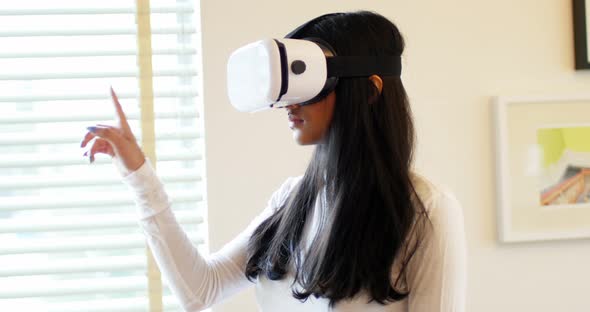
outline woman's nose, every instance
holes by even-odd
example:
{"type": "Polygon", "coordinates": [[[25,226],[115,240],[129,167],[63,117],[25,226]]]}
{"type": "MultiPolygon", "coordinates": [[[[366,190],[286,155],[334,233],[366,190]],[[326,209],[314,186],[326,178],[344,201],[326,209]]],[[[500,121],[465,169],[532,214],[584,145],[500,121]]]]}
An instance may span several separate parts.
{"type": "Polygon", "coordinates": [[[291,104],[284,107],[286,108],[286,109],[290,111],[298,109],[301,105],[299,104],[291,104]]]}

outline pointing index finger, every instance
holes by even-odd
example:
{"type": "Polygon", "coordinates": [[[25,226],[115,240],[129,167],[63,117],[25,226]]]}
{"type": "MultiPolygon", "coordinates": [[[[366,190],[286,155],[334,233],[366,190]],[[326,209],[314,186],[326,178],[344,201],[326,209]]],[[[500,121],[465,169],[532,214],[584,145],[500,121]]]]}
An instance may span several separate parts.
{"type": "Polygon", "coordinates": [[[122,130],[127,133],[131,133],[130,127],[128,123],[127,119],[121,105],[115,92],[113,88],[111,86],[110,90],[113,103],[115,107],[116,113],[116,118],[122,130]]]}

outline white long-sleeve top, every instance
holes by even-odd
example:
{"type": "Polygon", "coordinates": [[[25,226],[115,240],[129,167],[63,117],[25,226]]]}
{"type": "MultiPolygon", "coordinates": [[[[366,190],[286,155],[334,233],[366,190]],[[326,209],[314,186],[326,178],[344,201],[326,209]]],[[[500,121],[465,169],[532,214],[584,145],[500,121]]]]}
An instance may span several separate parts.
{"type": "MultiPolygon", "coordinates": [[[[409,263],[405,275],[405,286],[411,294],[404,300],[384,305],[369,301],[369,297],[361,292],[354,298],[338,302],[333,308],[329,307],[327,299],[311,297],[303,303],[292,297],[291,287],[293,275],[279,281],[272,281],[261,275],[254,284],[245,277],[245,272],[248,239],[257,226],[281,206],[301,177],[289,178],[271,197],[266,208],[252,221],[248,227],[220,250],[207,257],[202,256],[192,244],[177,222],[163,186],[147,160],[144,165],[123,179],[133,192],[139,215],[139,222],[165,280],[186,311],[200,311],[250,286],[255,285],[259,310],[264,312],[279,311],[283,312],[300,311],[316,312],[323,311],[347,312],[352,311],[385,312],[464,312],[466,285],[466,246],[461,206],[451,193],[434,185],[421,176],[414,174],[414,184],[430,218],[432,226],[427,224],[422,237],[423,241],[409,263]]],[[[322,205],[319,199],[304,229],[303,240],[306,247],[314,236],[317,224],[316,212],[322,205]]],[[[400,259],[396,259],[392,273],[392,282],[397,275],[393,275],[399,268],[400,259]]]]}

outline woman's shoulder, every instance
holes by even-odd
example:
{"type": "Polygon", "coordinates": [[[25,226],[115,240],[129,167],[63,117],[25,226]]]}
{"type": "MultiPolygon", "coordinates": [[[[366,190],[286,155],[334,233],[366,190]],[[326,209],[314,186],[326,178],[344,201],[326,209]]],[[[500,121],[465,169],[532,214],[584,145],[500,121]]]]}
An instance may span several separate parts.
{"type": "Polygon", "coordinates": [[[283,182],[274,192],[271,197],[269,204],[275,209],[277,209],[283,205],[286,201],[291,193],[303,178],[303,174],[299,176],[292,176],[287,178],[283,182]]]}
{"type": "Polygon", "coordinates": [[[418,172],[412,170],[411,175],[411,180],[415,190],[429,216],[442,213],[447,214],[462,214],[460,205],[452,190],[446,185],[434,182],[430,179],[418,172]]]}

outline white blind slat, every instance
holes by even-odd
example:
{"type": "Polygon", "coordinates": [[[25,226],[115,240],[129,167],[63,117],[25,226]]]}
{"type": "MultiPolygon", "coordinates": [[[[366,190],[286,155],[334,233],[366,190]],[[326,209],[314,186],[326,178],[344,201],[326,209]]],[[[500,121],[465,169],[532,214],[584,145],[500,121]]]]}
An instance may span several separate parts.
{"type": "MultiPolygon", "coordinates": [[[[13,59],[18,58],[39,58],[78,57],[98,57],[121,56],[135,56],[138,51],[131,49],[126,50],[107,50],[99,51],[101,50],[79,51],[53,51],[41,52],[21,51],[9,53],[4,53],[0,52],[0,58],[9,58],[13,59]]],[[[192,48],[188,48],[184,49],[157,49],[153,51],[153,55],[193,55],[197,53],[196,49],[192,48]]]]}
{"type": "MultiPolygon", "coordinates": [[[[65,7],[63,8],[54,8],[32,9],[28,8],[22,9],[4,9],[0,10],[0,16],[16,16],[20,15],[24,16],[37,15],[41,15],[45,16],[50,15],[83,15],[88,14],[92,15],[103,14],[127,14],[132,15],[136,13],[136,7],[106,8],[97,7],[93,8],[71,8],[65,7]]],[[[178,13],[183,13],[187,14],[194,13],[194,8],[190,5],[181,5],[169,7],[152,7],[150,11],[153,14],[178,13]]]]}
{"type": "Polygon", "coordinates": [[[76,259],[67,259],[59,261],[51,260],[47,262],[44,266],[39,266],[35,267],[30,264],[20,264],[14,265],[9,268],[4,267],[0,267],[0,277],[4,278],[18,276],[43,275],[68,274],[94,272],[110,272],[124,270],[142,270],[145,266],[145,258],[143,254],[139,253],[140,254],[129,256],[105,257],[82,258],[76,259]]]}
{"type": "Polygon", "coordinates": [[[94,293],[116,293],[128,291],[141,291],[147,289],[144,277],[138,276],[130,276],[132,277],[114,278],[100,278],[77,280],[55,281],[49,288],[47,284],[37,285],[33,285],[27,289],[0,289],[0,299],[7,298],[49,297],[54,296],[74,295],[94,293]]]}
{"type": "MultiPolygon", "coordinates": [[[[0,116],[0,124],[6,125],[10,124],[45,123],[76,122],[95,122],[101,120],[112,120],[113,118],[112,114],[54,114],[56,113],[48,114],[30,114],[16,113],[9,116],[0,116]]],[[[199,116],[198,112],[194,110],[188,111],[165,112],[156,113],[157,120],[170,119],[177,119],[181,118],[186,119],[193,119],[199,116]]],[[[127,113],[128,120],[132,121],[139,120],[139,115],[136,113],[127,113]]]]}
{"type": "MultiPolygon", "coordinates": [[[[138,31],[134,28],[114,28],[112,29],[61,29],[47,30],[43,29],[29,30],[0,31],[0,38],[5,37],[38,37],[61,36],[107,36],[130,35],[136,35],[138,31]]],[[[153,29],[151,34],[158,35],[167,35],[172,34],[177,35],[188,34],[192,34],[196,33],[196,28],[189,26],[184,27],[177,27],[153,29]]]]}
{"type": "MultiPolygon", "coordinates": [[[[94,94],[45,94],[29,96],[7,96],[6,94],[0,95],[0,102],[36,102],[59,101],[70,101],[93,100],[103,100],[106,98],[104,93],[98,93],[94,94]]],[[[154,98],[176,98],[195,97],[200,94],[195,90],[186,89],[188,90],[166,91],[154,92],[154,98]]],[[[118,94],[119,99],[138,99],[138,94],[134,93],[124,93],[118,94]]]]}
{"type": "MultiPolygon", "coordinates": [[[[5,168],[20,168],[43,167],[74,166],[88,164],[87,160],[79,156],[66,156],[62,157],[56,156],[47,156],[45,155],[36,157],[28,154],[22,155],[14,155],[20,158],[10,158],[6,156],[0,157],[0,169],[5,168]]],[[[191,151],[174,154],[162,155],[158,160],[163,162],[170,161],[197,160],[201,160],[202,158],[198,151],[192,152],[191,151]]],[[[102,158],[97,158],[94,164],[111,164],[110,159],[102,158]]]]}
{"type": "MultiPolygon", "coordinates": [[[[79,136],[69,136],[57,137],[44,133],[30,133],[23,135],[18,135],[11,137],[0,137],[0,146],[4,145],[6,146],[29,145],[54,144],[72,144],[79,143],[81,140],[79,136]]],[[[183,132],[171,133],[160,133],[156,135],[156,140],[166,141],[167,140],[176,140],[197,139],[201,137],[200,134],[194,131],[181,131],[183,132]]],[[[136,136],[138,141],[141,141],[141,136],[136,136]]]]}
{"type": "MultiPolygon", "coordinates": [[[[131,235],[104,235],[98,236],[70,237],[66,240],[56,242],[55,239],[36,239],[20,245],[14,244],[11,246],[4,246],[0,247],[0,255],[11,255],[37,253],[58,253],[84,251],[93,250],[93,251],[100,250],[129,249],[145,247],[145,238],[139,233],[131,235]]],[[[194,233],[188,237],[196,244],[204,244],[204,239],[194,233]]]]}
{"type": "MultiPolygon", "coordinates": [[[[85,178],[78,178],[48,177],[40,179],[36,177],[15,177],[14,179],[6,180],[0,180],[0,190],[15,189],[23,190],[28,189],[48,188],[69,187],[97,186],[114,185],[121,183],[121,179],[114,177],[105,177],[101,178],[97,177],[85,178]]],[[[172,175],[161,175],[160,178],[164,183],[189,182],[198,182],[202,180],[201,176],[197,174],[179,172],[179,173],[172,175]]]]}
{"type": "MultiPolygon", "coordinates": [[[[131,293],[128,297],[124,298],[113,297],[109,298],[94,298],[86,300],[65,300],[61,302],[45,302],[41,301],[31,304],[32,298],[21,299],[27,301],[27,306],[32,306],[31,311],[62,312],[78,312],[82,311],[87,312],[143,312],[148,311],[148,299],[144,296],[139,297],[136,293],[131,293]]],[[[169,312],[176,311],[181,312],[177,301],[173,296],[169,295],[164,297],[164,311],[169,312]]],[[[23,304],[15,304],[15,306],[23,306],[23,304]]]]}
{"type": "MultiPolygon", "coordinates": [[[[58,79],[78,79],[101,78],[118,78],[133,77],[138,78],[138,71],[114,71],[112,72],[87,72],[53,73],[24,73],[4,74],[0,74],[0,80],[35,80],[58,79]]],[[[160,77],[177,76],[181,77],[190,76],[196,76],[197,74],[196,70],[186,69],[171,69],[167,70],[153,71],[153,77],[160,77]]]]}
{"type": "MultiPolygon", "coordinates": [[[[30,196],[13,196],[0,203],[0,211],[44,210],[45,209],[80,208],[106,207],[115,206],[133,206],[133,199],[127,194],[120,194],[112,193],[107,196],[89,196],[85,198],[75,199],[63,199],[63,197],[53,197],[47,196],[30,198],[30,196]]],[[[203,200],[202,195],[194,192],[184,191],[175,191],[170,193],[170,197],[175,203],[192,202],[196,203],[203,200]]]]}
{"type": "MultiPolygon", "coordinates": [[[[133,228],[137,227],[137,215],[114,214],[105,216],[95,215],[90,219],[86,216],[72,217],[62,217],[58,218],[46,217],[34,219],[30,217],[24,218],[15,218],[9,221],[0,221],[0,233],[29,232],[69,231],[82,230],[92,231],[101,229],[124,228],[133,228]]],[[[193,213],[191,214],[177,212],[176,215],[179,222],[185,224],[199,224],[203,222],[203,218],[193,213]]]]}

